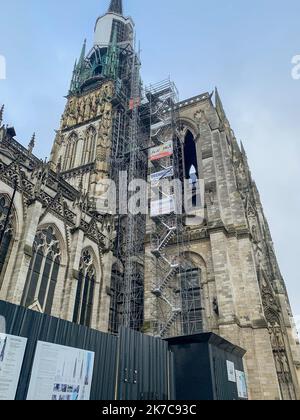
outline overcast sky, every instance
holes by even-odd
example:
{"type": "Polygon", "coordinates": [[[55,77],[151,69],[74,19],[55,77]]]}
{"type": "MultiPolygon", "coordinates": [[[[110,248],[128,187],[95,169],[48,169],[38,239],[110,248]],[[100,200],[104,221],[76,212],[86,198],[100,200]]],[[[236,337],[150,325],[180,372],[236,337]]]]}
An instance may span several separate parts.
{"type": "MultiPolygon", "coordinates": [[[[238,139],[243,141],[247,151],[253,176],[257,183],[271,228],[282,272],[286,281],[295,315],[300,315],[300,293],[299,260],[300,226],[298,219],[300,212],[299,182],[300,178],[300,145],[299,141],[300,123],[300,81],[292,79],[292,57],[300,54],[300,0],[206,0],[124,0],[126,12],[136,21],[137,39],[141,41],[144,81],[148,83],[158,81],[170,75],[177,84],[181,99],[209,91],[218,86],[229,119],[238,139]]],[[[5,122],[15,125],[18,140],[26,146],[33,132],[37,132],[37,143],[36,154],[42,157],[48,156],[64,105],[74,62],[79,55],[84,37],[92,47],[94,22],[107,8],[109,0],[2,0],[1,5],[0,54],[7,58],[7,81],[0,80],[0,102],[6,105],[5,122]]]]}

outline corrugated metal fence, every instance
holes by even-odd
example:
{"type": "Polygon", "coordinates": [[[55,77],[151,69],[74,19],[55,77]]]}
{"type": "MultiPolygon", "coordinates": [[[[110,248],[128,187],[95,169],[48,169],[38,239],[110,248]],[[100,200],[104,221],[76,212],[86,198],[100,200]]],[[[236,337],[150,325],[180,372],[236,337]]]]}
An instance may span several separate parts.
{"type": "Polygon", "coordinates": [[[121,329],[120,334],[120,356],[119,360],[117,400],[167,400],[174,399],[173,372],[173,355],[168,349],[168,343],[164,341],[125,329],[121,329]]]}
{"type": "Polygon", "coordinates": [[[37,341],[43,341],[56,344],[95,352],[94,372],[91,393],[91,400],[112,400],[116,399],[125,400],[139,400],[143,399],[152,400],[172,399],[174,395],[171,380],[173,373],[172,355],[168,352],[168,344],[164,341],[128,330],[122,328],[118,337],[103,333],[80,326],[1,301],[0,302],[0,316],[4,316],[6,323],[6,333],[27,338],[28,340],[21,374],[16,399],[22,400],[26,398],[37,341]]]}

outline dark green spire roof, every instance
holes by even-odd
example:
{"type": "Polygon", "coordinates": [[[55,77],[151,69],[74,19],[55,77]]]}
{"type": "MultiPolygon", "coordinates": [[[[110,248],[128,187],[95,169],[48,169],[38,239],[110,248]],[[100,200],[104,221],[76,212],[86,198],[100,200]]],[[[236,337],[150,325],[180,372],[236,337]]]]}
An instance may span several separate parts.
{"type": "Polygon", "coordinates": [[[122,0],[111,0],[110,5],[108,11],[109,12],[117,13],[118,14],[123,15],[123,9],[122,0]]]}

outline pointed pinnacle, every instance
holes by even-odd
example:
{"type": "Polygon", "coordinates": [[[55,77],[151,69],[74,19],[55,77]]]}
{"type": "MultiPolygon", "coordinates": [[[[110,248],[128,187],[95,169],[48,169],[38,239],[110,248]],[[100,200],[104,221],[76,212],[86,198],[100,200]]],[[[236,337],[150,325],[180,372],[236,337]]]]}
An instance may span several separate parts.
{"type": "Polygon", "coordinates": [[[79,65],[82,65],[83,61],[84,61],[86,52],[86,47],[87,41],[85,38],[81,52],[80,58],[79,61],[79,65]]]}
{"type": "Polygon", "coordinates": [[[4,109],[4,105],[2,105],[0,109],[0,126],[1,126],[3,119],[4,109]]]}
{"type": "Polygon", "coordinates": [[[32,137],[29,143],[28,148],[29,153],[32,154],[33,150],[35,146],[35,143],[36,135],[37,134],[33,133],[32,137]]]}

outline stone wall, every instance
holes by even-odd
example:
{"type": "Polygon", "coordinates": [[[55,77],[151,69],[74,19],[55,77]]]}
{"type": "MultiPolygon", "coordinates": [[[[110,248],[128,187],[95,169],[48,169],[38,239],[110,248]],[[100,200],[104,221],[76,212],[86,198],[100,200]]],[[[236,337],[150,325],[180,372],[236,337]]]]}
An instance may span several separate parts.
{"type": "MultiPolygon", "coordinates": [[[[201,270],[202,297],[204,304],[204,330],[215,332],[232,342],[246,349],[245,363],[251,399],[281,399],[280,383],[273,355],[274,349],[270,340],[270,329],[273,325],[269,315],[270,311],[269,302],[262,292],[258,272],[262,269],[268,276],[272,297],[276,303],[279,297],[276,280],[279,275],[274,268],[277,262],[269,259],[267,250],[272,242],[268,229],[256,188],[251,176],[244,150],[240,148],[230,127],[217,91],[216,104],[208,94],[180,103],[181,140],[183,144],[188,129],[193,135],[196,145],[199,173],[205,184],[205,219],[202,225],[188,227],[187,241],[182,245],[186,247],[185,258],[193,261],[201,270]],[[216,301],[218,308],[217,314],[215,309],[216,301]]],[[[289,331],[291,327],[289,319],[285,315],[287,299],[281,299],[281,312],[278,318],[281,330],[287,338],[284,351],[289,361],[289,386],[295,390],[295,396],[300,396],[296,370],[299,348],[289,331]]],[[[151,248],[149,243],[146,264],[146,315],[150,317],[149,306],[153,305],[153,294],[151,297],[151,272],[154,277],[155,272],[149,268],[151,248]]],[[[279,282],[283,284],[282,277],[279,282]]]]}

